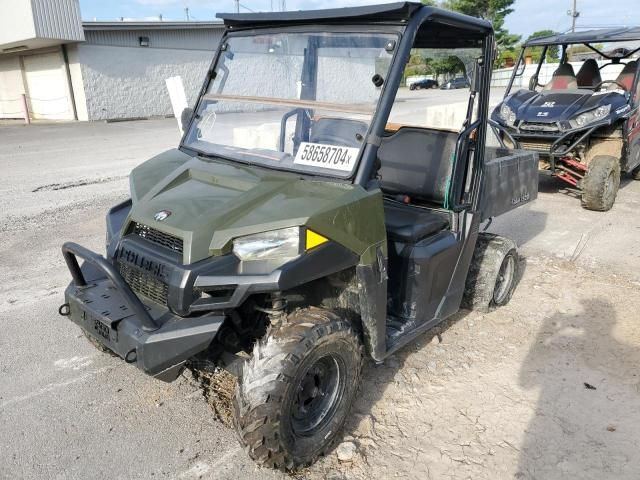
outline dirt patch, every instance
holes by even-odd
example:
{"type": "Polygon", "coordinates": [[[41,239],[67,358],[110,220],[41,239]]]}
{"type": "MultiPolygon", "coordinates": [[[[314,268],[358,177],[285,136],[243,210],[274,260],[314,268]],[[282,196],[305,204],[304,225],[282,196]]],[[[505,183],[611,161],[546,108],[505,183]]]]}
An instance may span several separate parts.
{"type": "Polygon", "coordinates": [[[202,390],[203,395],[207,402],[214,412],[216,419],[220,421],[226,426],[232,428],[233,426],[233,416],[232,403],[237,382],[236,378],[232,375],[224,370],[218,368],[214,373],[197,370],[192,370],[192,375],[195,382],[199,385],[202,390]]]}

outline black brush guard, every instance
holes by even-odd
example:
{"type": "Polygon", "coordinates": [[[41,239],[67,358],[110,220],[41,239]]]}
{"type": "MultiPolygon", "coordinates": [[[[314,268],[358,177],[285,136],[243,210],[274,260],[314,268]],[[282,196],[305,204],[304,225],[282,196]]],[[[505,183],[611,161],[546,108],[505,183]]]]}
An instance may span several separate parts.
{"type": "Polygon", "coordinates": [[[225,319],[223,314],[209,314],[192,317],[181,317],[174,314],[168,309],[152,302],[144,303],[130,288],[112,263],[103,257],[75,243],[67,242],[62,246],[62,253],[73,280],[65,292],[66,303],[60,307],[60,313],[68,317],[94,339],[117,354],[128,363],[133,363],[146,373],[164,381],[171,381],[177,378],[186,360],[207,348],[225,319]],[[85,260],[81,267],[76,257],[85,260]]]}

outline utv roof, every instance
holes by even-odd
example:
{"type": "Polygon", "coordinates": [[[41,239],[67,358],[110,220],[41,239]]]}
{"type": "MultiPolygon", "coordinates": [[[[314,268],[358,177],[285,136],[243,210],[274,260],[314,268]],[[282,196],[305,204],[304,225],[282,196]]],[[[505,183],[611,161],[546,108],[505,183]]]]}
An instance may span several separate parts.
{"type": "Polygon", "coordinates": [[[523,46],[525,47],[551,45],[595,43],[633,41],[640,40],[640,27],[622,27],[620,28],[592,30],[572,33],[559,34],[536,38],[528,41],[523,46]]]}
{"type": "Polygon", "coordinates": [[[216,17],[224,20],[225,26],[242,28],[307,24],[395,23],[402,23],[408,21],[418,10],[426,17],[431,17],[442,22],[460,27],[465,26],[479,30],[488,31],[492,29],[491,24],[485,20],[442,9],[424,6],[418,2],[396,2],[394,3],[382,4],[358,7],[334,8],[330,9],[256,13],[218,13],[216,17]]]}

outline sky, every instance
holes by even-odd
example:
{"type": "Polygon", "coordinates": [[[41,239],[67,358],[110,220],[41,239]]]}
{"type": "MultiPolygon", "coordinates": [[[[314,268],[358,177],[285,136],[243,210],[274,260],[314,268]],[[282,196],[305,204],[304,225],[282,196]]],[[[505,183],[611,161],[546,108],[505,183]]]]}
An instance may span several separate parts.
{"type": "MultiPolygon", "coordinates": [[[[189,8],[191,20],[211,20],[215,18],[215,13],[235,11],[235,0],[80,0],[83,20],[118,20],[122,17],[129,20],[157,20],[160,13],[165,20],[185,20],[185,7],[189,8]]],[[[515,12],[507,17],[505,26],[511,32],[521,35],[525,38],[534,31],[549,29],[562,32],[570,29],[571,19],[566,12],[571,9],[573,0],[516,0],[514,6],[515,12]]],[[[584,28],[605,26],[640,25],[640,9],[630,7],[631,0],[577,0],[580,15],[577,22],[578,27],[584,28]]],[[[375,3],[387,3],[393,0],[240,0],[241,12],[278,10],[282,2],[285,1],[287,10],[326,8],[363,5],[375,3]]]]}

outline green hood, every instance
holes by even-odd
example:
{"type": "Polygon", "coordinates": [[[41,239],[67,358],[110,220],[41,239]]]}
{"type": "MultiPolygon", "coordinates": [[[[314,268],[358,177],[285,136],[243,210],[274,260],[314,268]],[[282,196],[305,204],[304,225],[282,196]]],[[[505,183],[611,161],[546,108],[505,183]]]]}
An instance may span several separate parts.
{"type": "Polygon", "coordinates": [[[351,184],[303,179],[299,175],[220,161],[206,160],[189,156],[177,150],[170,150],[133,169],[130,179],[133,204],[130,219],[184,239],[184,263],[192,263],[214,255],[226,254],[230,251],[233,238],[255,233],[294,226],[306,225],[360,255],[370,246],[385,239],[380,194],[373,194],[351,184]],[[161,222],[154,220],[154,215],[161,210],[168,210],[172,214],[161,222]],[[379,205],[379,218],[372,222],[370,217],[377,217],[375,204],[379,205]]]}

